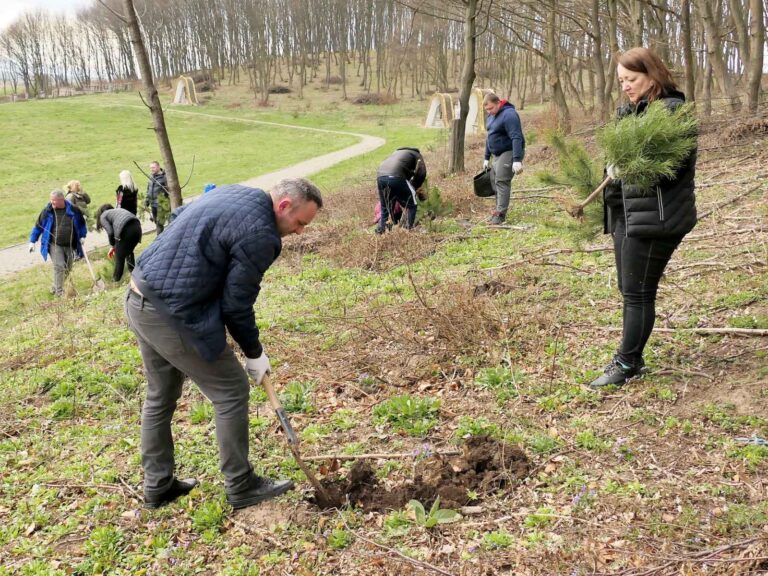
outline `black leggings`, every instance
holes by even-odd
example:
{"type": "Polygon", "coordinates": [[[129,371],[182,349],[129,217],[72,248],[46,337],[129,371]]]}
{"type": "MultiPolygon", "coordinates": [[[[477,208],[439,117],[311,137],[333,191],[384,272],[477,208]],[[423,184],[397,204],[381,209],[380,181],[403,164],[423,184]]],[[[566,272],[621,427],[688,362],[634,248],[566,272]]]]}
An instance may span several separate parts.
{"type": "Polygon", "coordinates": [[[682,238],[644,238],[626,237],[624,221],[619,221],[613,235],[615,251],[618,286],[623,298],[623,334],[617,357],[623,364],[635,367],[643,366],[643,350],[653,329],[655,318],[655,305],[658,286],[666,266],[682,238]]]}
{"type": "Polygon", "coordinates": [[[135,268],[135,260],[133,252],[135,248],[141,240],[142,236],[141,223],[137,220],[130,220],[124,227],[121,233],[121,238],[116,241],[115,250],[115,264],[113,276],[113,281],[118,281],[123,277],[126,260],[127,261],[129,273],[135,268]]]}

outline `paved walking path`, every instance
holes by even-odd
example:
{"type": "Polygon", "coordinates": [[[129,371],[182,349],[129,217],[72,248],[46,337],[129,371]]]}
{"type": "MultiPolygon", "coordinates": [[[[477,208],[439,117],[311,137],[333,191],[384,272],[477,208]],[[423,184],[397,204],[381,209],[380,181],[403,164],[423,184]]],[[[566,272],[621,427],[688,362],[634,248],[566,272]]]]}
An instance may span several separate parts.
{"type": "MultiPolygon", "coordinates": [[[[200,116],[221,120],[260,125],[274,126],[288,129],[354,136],[360,138],[360,142],[346,148],[301,162],[287,168],[268,173],[242,182],[245,185],[268,190],[281,180],[285,178],[307,177],[348,159],[374,150],[385,144],[385,139],[363,134],[262,121],[171,109],[165,113],[200,116]]],[[[28,253],[28,242],[8,247],[0,250],[0,277],[4,277],[36,265],[43,263],[39,251],[40,243],[38,242],[34,253],[28,253]]],[[[107,234],[89,232],[85,240],[85,247],[89,252],[96,248],[108,246],[107,234]]],[[[143,222],[142,226],[145,234],[155,230],[154,223],[143,222]]],[[[30,230],[34,219],[34,215],[30,223],[30,230]]]]}

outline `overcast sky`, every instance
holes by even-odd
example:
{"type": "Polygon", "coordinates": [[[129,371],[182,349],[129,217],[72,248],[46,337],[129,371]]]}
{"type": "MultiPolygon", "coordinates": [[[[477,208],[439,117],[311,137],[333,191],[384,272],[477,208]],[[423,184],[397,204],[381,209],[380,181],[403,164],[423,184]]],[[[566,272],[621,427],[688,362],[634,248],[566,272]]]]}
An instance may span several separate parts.
{"type": "Polygon", "coordinates": [[[53,12],[74,14],[78,8],[81,8],[92,4],[94,0],[0,0],[0,30],[4,29],[9,25],[15,21],[18,16],[27,11],[39,9],[53,12]]]}

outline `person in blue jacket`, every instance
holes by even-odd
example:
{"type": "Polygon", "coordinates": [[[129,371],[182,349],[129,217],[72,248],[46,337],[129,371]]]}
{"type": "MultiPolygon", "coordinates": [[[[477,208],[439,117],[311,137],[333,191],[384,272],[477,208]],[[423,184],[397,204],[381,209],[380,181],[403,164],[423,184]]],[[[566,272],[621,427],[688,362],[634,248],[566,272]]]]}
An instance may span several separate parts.
{"type": "Polygon", "coordinates": [[[281,253],[283,236],[302,233],[323,205],[320,191],[305,179],[281,180],[270,192],[239,185],[223,186],[178,209],[171,225],[143,252],[133,271],[124,309],[130,326],[135,334],[144,363],[148,386],[141,419],[141,450],[144,473],[144,495],[146,508],[157,508],[191,491],[198,481],[176,479],[171,421],[186,377],[192,379],[213,405],[220,460],[228,502],[237,510],[277,496],[293,488],[291,480],[276,481],[257,475],[249,461],[249,374],[258,386],[271,367],[263,348],[253,312],[263,276],[281,253]],[[245,370],[227,341],[227,331],[246,356],[245,370]]]}
{"type": "Polygon", "coordinates": [[[525,152],[525,141],[520,118],[513,105],[507,101],[500,99],[495,93],[487,93],[484,98],[484,108],[488,115],[486,122],[487,135],[483,168],[491,168],[491,177],[496,193],[496,207],[488,222],[494,225],[499,225],[505,222],[510,200],[512,178],[523,171],[523,160],[525,152]]]}
{"type": "Polygon", "coordinates": [[[46,262],[50,253],[54,271],[51,293],[61,297],[64,293],[64,283],[71,270],[76,252],[79,258],[84,256],[82,241],[87,235],[87,228],[84,216],[80,210],[65,199],[65,193],[57,188],[50,193],[50,201],[41,212],[31,232],[29,242],[29,251],[34,252],[37,241],[41,241],[40,252],[46,262]]]}

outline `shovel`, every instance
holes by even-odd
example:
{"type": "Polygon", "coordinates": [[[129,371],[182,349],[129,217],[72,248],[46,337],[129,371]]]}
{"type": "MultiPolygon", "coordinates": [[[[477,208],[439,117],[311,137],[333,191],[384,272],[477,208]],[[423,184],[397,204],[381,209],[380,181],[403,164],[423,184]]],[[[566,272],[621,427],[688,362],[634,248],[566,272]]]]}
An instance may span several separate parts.
{"type": "Polygon", "coordinates": [[[106,289],[106,285],[102,279],[97,279],[97,278],[90,262],[87,251],[84,247],[83,252],[86,263],[89,270],[94,283],[94,289],[97,291],[102,291],[106,289]]]}
{"type": "Polygon", "coordinates": [[[299,452],[299,440],[277,395],[272,385],[269,380],[269,374],[265,374],[261,383],[265,390],[271,405],[287,437],[289,447],[299,467],[305,474],[315,489],[319,496],[321,501],[331,503],[332,499],[314,474],[302,459],[299,452]]]}

